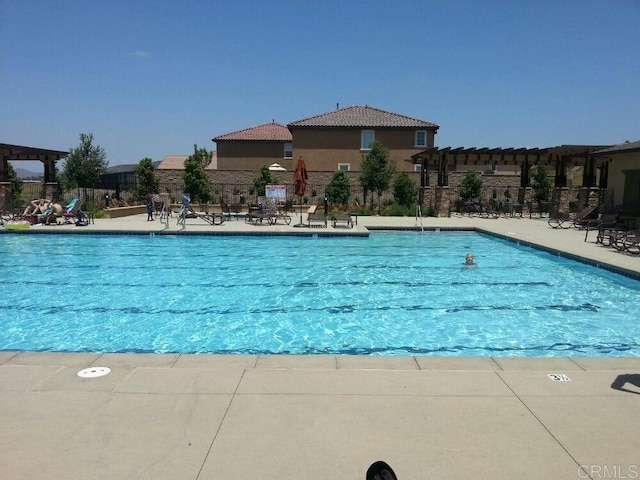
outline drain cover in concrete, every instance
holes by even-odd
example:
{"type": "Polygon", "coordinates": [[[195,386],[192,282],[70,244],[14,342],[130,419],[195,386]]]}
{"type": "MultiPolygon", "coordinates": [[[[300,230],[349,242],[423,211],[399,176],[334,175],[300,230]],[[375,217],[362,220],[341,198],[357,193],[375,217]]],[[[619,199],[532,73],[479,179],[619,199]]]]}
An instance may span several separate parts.
{"type": "Polygon", "coordinates": [[[103,376],[109,374],[111,371],[111,369],[107,367],[93,367],[87,368],[82,370],[77,373],[78,376],[84,378],[94,378],[103,376]]]}
{"type": "Polygon", "coordinates": [[[572,381],[569,377],[564,374],[556,373],[552,373],[554,374],[548,374],[548,377],[553,381],[563,381],[561,382],[572,381]]]}

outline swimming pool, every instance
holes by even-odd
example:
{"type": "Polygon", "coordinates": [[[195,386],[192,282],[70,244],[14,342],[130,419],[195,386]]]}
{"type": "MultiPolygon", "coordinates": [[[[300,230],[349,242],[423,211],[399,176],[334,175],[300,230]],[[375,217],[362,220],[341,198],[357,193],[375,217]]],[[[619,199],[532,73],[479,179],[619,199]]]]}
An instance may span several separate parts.
{"type": "Polygon", "coordinates": [[[123,352],[410,355],[513,356],[640,356],[640,324],[635,313],[640,302],[640,281],[486,235],[469,232],[376,232],[365,238],[260,237],[252,236],[1,235],[0,304],[0,350],[123,352]],[[463,268],[464,255],[473,251],[478,268],[463,268]]]}

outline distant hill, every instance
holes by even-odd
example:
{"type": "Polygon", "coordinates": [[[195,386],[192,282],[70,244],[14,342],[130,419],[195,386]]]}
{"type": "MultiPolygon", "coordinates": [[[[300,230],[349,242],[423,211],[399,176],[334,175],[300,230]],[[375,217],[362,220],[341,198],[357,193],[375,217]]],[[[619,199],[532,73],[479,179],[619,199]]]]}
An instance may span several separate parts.
{"type": "Polygon", "coordinates": [[[15,168],[14,166],[14,170],[19,179],[41,179],[43,176],[43,172],[36,172],[21,168],[15,168]]]}
{"type": "MultiPolygon", "coordinates": [[[[13,167],[19,179],[32,179],[37,180],[43,178],[43,172],[31,171],[23,168],[19,168],[13,167]]],[[[126,164],[124,165],[118,165],[106,168],[106,174],[133,172],[137,164],[126,164]]],[[[152,163],[155,169],[159,165],[160,161],[156,161],[152,163]]]]}

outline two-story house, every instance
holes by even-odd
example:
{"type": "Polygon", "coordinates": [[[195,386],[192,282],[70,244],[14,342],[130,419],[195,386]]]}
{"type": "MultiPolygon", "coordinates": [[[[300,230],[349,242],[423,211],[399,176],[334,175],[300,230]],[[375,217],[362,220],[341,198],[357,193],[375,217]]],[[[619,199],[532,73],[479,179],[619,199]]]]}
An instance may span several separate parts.
{"type": "Polygon", "coordinates": [[[258,170],[263,166],[278,163],[288,170],[292,168],[292,135],[288,128],[273,121],[269,123],[218,136],[212,139],[217,145],[217,170],[258,170]]]}
{"type": "Polygon", "coordinates": [[[413,171],[417,168],[411,160],[412,155],[434,146],[434,137],[439,127],[436,123],[412,118],[364,105],[343,108],[290,123],[287,125],[292,134],[294,158],[303,157],[310,171],[359,171],[363,157],[369,152],[372,141],[377,140],[389,149],[391,158],[395,160],[399,171],[413,171]]]}

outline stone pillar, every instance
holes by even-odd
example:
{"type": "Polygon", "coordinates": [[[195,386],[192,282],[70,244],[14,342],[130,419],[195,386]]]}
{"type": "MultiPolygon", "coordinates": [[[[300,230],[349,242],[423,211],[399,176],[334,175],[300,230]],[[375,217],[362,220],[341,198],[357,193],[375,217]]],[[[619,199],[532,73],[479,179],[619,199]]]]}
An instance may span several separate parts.
{"type": "Polygon", "coordinates": [[[563,218],[568,217],[570,212],[569,203],[569,189],[565,187],[555,187],[552,192],[552,199],[550,207],[550,218],[563,218]]]}
{"type": "Polygon", "coordinates": [[[519,195],[519,199],[518,203],[522,204],[522,216],[530,216],[531,212],[530,211],[531,205],[534,200],[534,190],[530,187],[524,187],[520,188],[519,195]]]}
{"type": "Polygon", "coordinates": [[[8,157],[4,156],[0,159],[0,182],[7,182],[9,181],[8,172],[8,157]]]}
{"type": "Polygon", "coordinates": [[[44,198],[54,200],[57,192],[58,186],[56,182],[43,182],[42,187],[42,198],[44,198]]]}
{"type": "Polygon", "coordinates": [[[47,157],[43,160],[41,160],[43,164],[44,168],[44,176],[43,180],[48,183],[52,183],[56,181],[55,174],[55,159],[47,157]]]}
{"type": "Polygon", "coordinates": [[[10,182],[0,182],[0,210],[9,210],[14,206],[10,204],[10,200],[9,195],[11,186],[10,182]]]}
{"type": "Polygon", "coordinates": [[[582,187],[579,192],[578,205],[580,209],[587,206],[599,206],[601,203],[600,193],[600,189],[596,188],[582,187]]]}
{"type": "Polygon", "coordinates": [[[449,187],[447,186],[439,186],[435,187],[434,194],[434,215],[437,217],[449,217],[451,210],[451,205],[449,187]]]}

